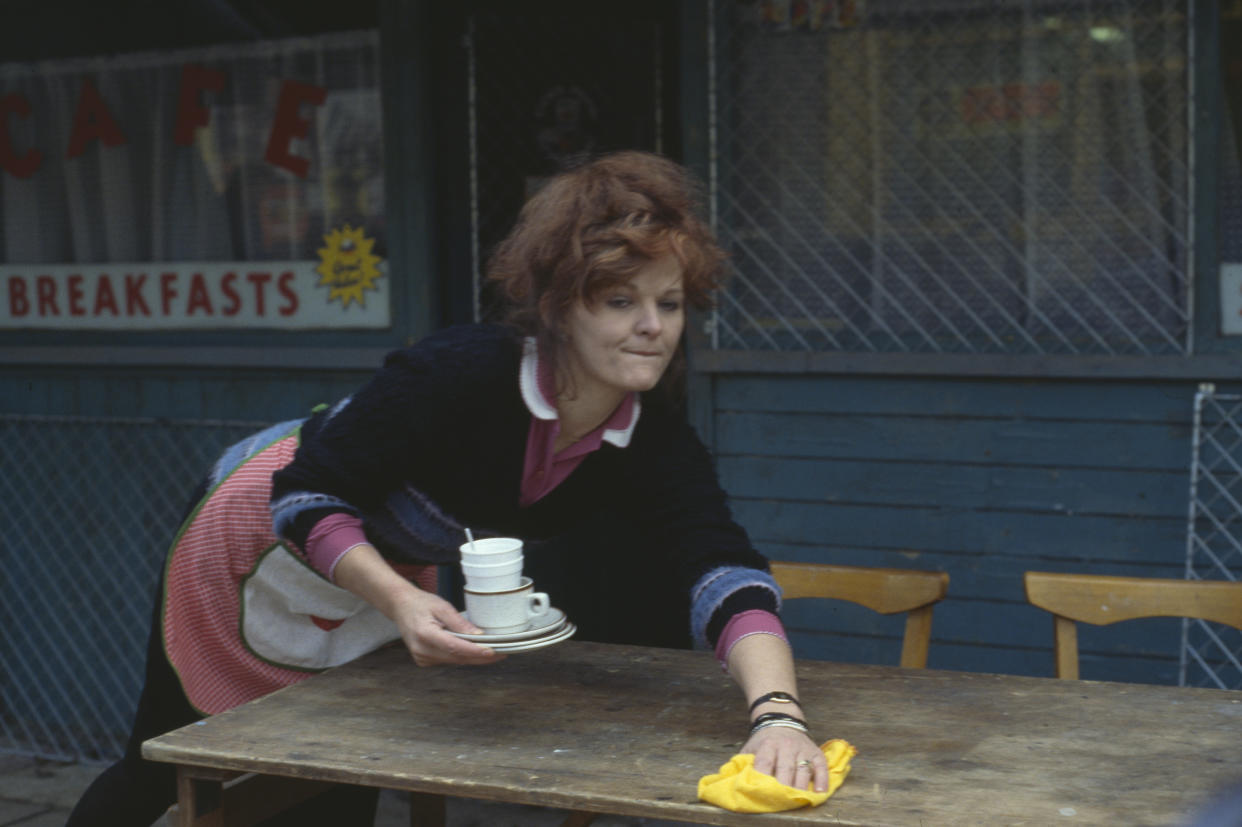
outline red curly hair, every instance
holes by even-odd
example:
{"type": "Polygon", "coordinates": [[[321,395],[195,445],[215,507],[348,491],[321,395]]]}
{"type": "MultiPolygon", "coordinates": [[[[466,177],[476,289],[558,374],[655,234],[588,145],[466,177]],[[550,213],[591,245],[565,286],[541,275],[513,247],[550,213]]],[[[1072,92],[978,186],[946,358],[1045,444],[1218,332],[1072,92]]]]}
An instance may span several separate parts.
{"type": "Polygon", "coordinates": [[[590,307],[604,290],[629,280],[648,262],[671,252],[683,268],[683,291],[686,304],[700,310],[711,306],[712,291],[719,285],[725,255],[708,227],[698,216],[699,191],[687,170],[662,156],[641,151],[623,151],[606,155],[555,176],[525,204],[512,231],[495,249],[487,265],[487,278],[499,286],[509,305],[507,319],[524,335],[537,337],[543,352],[556,361],[562,328],[571,309],[580,302],[590,307]]]}

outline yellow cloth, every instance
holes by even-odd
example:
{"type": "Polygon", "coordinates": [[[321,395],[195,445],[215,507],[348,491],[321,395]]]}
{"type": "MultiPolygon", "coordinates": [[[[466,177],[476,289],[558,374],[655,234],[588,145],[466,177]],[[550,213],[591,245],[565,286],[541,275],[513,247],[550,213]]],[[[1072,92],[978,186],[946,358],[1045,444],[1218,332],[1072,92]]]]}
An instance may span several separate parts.
{"type": "Polygon", "coordinates": [[[698,796],[701,800],[735,812],[748,813],[777,812],[822,804],[838,789],[849,773],[851,758],[858,753],[856,748],[844,740],[833,739],[820,746],[828,762],[829,780],[827,792],[815,792],[809,782],[806,791],[780,783],[774,777],[754,770],[754,754],[737,754],[719,769],[718,773],[701,777],[698,786],[698,796]]]}

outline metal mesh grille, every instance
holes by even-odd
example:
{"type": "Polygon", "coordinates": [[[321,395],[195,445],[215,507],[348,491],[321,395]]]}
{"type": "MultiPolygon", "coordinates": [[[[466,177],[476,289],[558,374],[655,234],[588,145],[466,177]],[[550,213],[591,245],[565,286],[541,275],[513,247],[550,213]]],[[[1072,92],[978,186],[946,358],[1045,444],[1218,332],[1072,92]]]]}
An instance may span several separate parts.
{"type": "Polygon", "coordinates": [[[715,318],[714,343],[728,349],[1124,354],[1179,353],[1188,349],[1188,5],[1182,0],[971,2],[964,0],[871,0],[867,3],[712,0],[711,49],[716,164],[712,184],[717,230],[732,254],[733,273],[715,318]]]}
{"type": "MultiPolygon", "coordinates": [[[[1189,520],[1187,547],[1187,579],[1236,581],[1242,573],[1242,396],[1217,394],[1213,385],[1204,383],[1195,397],[1189,520]]],[[[1181,672],[1181,685],[1242,689],[1242,631],[1198,620],[1187,620],[1184,626],[1181,672]]]]}
{"type": "Polygon", "coordinates": [[[194,488],[223,448],[260,428],[260,423],[127,420],[0,415],[0,525],[5,526],[0,574],[3,597],[0,606],[0,750],[64,760],[99,760],[117,757],[123,751],[141,683],[156,578],[165,553],[194,488]]]}

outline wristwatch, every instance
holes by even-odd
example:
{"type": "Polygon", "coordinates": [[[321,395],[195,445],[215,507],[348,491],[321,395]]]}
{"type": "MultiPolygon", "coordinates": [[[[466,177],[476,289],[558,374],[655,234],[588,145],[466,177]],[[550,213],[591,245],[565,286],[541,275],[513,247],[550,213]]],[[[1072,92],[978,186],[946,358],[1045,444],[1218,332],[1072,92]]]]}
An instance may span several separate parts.
{"type": "Polygon", "coordinates": [[[788,692],[780,691],[773,691],[760,696],[749,706],[749,711],[753,711],[756,707],[764,703],[770,702],[786,704],[791,703],[800,704],[797,698],[788,692]]]}

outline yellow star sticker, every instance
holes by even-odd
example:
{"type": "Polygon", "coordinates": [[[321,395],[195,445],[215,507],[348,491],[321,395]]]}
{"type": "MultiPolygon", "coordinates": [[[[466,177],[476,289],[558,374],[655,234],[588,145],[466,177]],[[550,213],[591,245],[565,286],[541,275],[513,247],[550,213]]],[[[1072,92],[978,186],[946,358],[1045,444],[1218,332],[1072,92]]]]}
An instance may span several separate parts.
{"type": "Polygon", "coordinates": [[[365,290],[379,290],[374,281],[382,277],[378,267],[380,259],[371,252],[375,240],[366,237],[363,228],[354,229],[347,223],[343,228],[334,230],[324,237],[325,246],[317,250],[322,262],[315,268],[321,277],[316,286],[329,286],[328,302],[339,300],[345,308],[352,300],[365,308],[365,290]]]}

